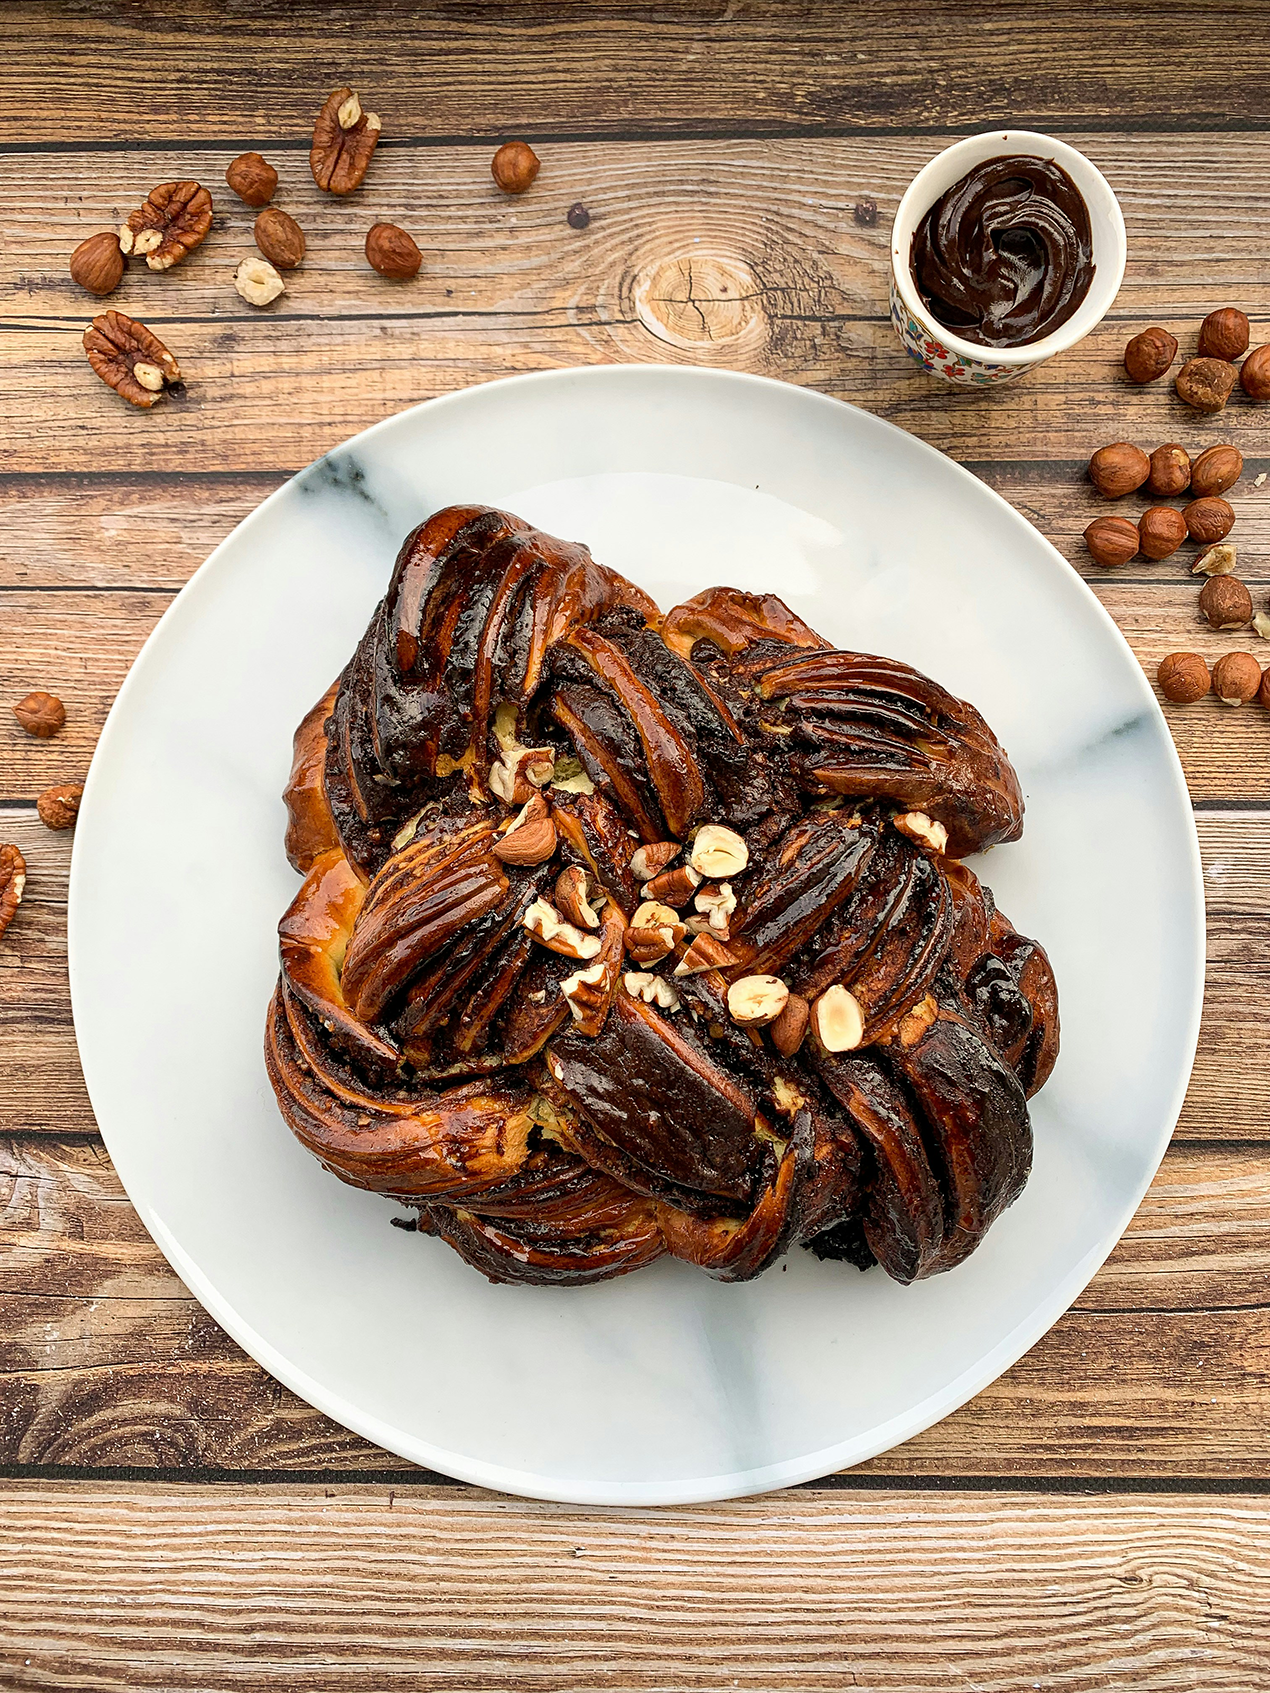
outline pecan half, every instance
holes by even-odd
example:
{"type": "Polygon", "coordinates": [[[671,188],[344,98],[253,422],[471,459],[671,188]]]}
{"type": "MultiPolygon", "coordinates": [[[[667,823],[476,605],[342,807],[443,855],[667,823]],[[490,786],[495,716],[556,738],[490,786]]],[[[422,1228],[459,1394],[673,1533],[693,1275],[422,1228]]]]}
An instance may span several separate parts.
{"type": "Polygon", "coordinates": [[[213,206],[210,194],[196,181],[163,183],[152,190],[143,205],[131,213],[120,229],[119,244],[123,254],[144,255],[149,269],[164,271],[174,266],[203,241],[212,226],[213,206]]]}
{"type": "Polygon", "coordinates": [[[349,194],[362,182],[378,142],[381,125],[379,115],[363,112],[358,95],[346,86],[338,89],[328,98],[316,119],[310,157],[311,172],[318,187],[336,194],[349,194]]]}
{"type": "Polygon", "coordinates": [[[179,382],[180,372],[176,359],[156,336],[142,324],[115,310],[111,310],[94,318],[82,339],[93,371],[109,386],[135,406],[146,408],[153,406],[167,385],[179,382]]]}
{"type": "Polygon", "coordinates": [[[11,844],[1,844],[0,849],[0,937],[5,932],[15,915],[22,898],[26,879],[26,864],[18,846],[11,844]]]}

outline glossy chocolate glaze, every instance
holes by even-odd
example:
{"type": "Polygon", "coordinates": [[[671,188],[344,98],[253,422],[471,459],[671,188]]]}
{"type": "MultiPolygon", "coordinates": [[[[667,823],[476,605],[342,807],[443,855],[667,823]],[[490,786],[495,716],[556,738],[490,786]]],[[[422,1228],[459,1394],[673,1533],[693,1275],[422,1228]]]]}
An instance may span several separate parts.
{"type": "Polygon", "coordinates": [[[944,193],[917,226],[911,245],[911,265],[918,291],[934,318],[963,339],[989,347],[1022,347],[1048,336],[1072,316],[1088,292],[1094,273],[1089,211],[1072,178],[1055,162],[1023,156],[1007,156],[981,162],[944,193]]]}
{"type": "Polygon", "coordinates": [[[1058,1050],[1057,994],[1044,950],[1012,929],[960,857],[1021,832],[1018,778],[975,708],[895,660],[833,650],[775,598],[715,588],[666,616],[581,547],[540,535],[505,512],[459,507],[432,517],[404,546],[390,588],[341,679],[300,725],[289,792],[289,856],[307,878],[280,926],[282,976],[269,1018],[265,1060],[283,1115],[301,1141],[342,1179],[416,1207],[421,1225],[494,1280],[575,1285],[629,1272],[668,1252],[725,1281],[753,1277],[798,1243],[909,1282],[959,1263],[1023,1186],[1032,1156],[1026,1097],[1045,1081],[1058,1050]],[[637,845],[667,842],[680,875],[696,829],[708,823],[734,831],[746,844],[712,968],[694,969],[695,885],[676,892],[679,931],[639,974],[662,991],[659,1003],[641,998],[628,927],[644,895],[637,845]],[[854,994],[864,1021],[859,1049],[835,1056],[807,1037],[795,1053],[730,1014],[728,987],[750,974],[773,974],[809,1002],[832,985],[854,994]],[[553,900],[566,867],[593,879],[589,951],[525,927],[530,904],[553,900]],[[515,863],[493,853],[530,795],[555,829],[535,863],[515,863]],[[894,826],[899,811],[925,812],[935,839],[894,826]]]}

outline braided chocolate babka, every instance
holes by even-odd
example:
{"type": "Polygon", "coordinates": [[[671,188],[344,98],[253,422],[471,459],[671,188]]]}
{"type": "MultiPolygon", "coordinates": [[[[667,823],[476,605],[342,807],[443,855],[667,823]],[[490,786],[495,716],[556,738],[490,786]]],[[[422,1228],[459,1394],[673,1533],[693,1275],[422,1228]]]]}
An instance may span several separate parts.
{"type": "Polygon", "coordinates": [[[343,675],[299,725],[288,792],[287,856],[306,879],[280,925],[281,975],[267,1021],[267,1066],[284,1118],[305,1146],[345,1182],[392,1197],[495,1282],[586,1283],[628,1272],[669,1251],[726,1281],[751,1278],[796,1244],[909,1282],[959,1264],[1025,1185],[1032,1156],[1027,1099],[1048,1077],[1059,1045],[1056,989],[1045,951],[1010,927],[962,856],[1020,836],[1023,806],[1014,770],[980,714],[921,674],[891,659],[834,650],[775,597],[713,588],[662,616],[647,595],[589,555],[493,508],[457,507],[438,512],[406,540],[385,595],[343,675]]]}

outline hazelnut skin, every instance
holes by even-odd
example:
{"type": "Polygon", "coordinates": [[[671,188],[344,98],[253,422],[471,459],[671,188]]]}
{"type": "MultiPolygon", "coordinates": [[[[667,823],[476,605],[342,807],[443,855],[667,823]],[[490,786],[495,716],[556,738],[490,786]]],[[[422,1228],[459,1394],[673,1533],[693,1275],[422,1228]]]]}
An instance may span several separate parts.
{"type": "Polygon", "coordinates": [[[1204,319],[1199,333],[1198,352],[1201,357],[1210,357],[1223,360],[1233,360],[1241,356],[1248,348],[1250,336],[1249,318],[1241,311],[1234,308],[1224,308],[1211,313],[1204,319]]]}
{"type": "Polygon", "coordinates": [[[1246,586],[1232,574],[1207,578],[1199,598],[1200,611],[1212,628],[1221,631],[1230,631],[1244,627],[1252,617],[1252,598],[1246,586]]]}
{"type": "Polygon", "coordinates": [[[1096,487],[1106,498],[1118,498],[1134,491],[1146,481],[1150,471],[1150,461],[1145,452],[1130,443],[1120,442],[1097,449],[1089,460],[1089,474],[1096,487]]]}
{"type": "Polygon", "coordinates": [[[270,202],[277,187],[278,177],[276,170],[257,152],[247,152],[238,156],[226,170],[226,180],[232,191],[247,205],[258,208],[270,202]]]}
{"type": "Polygon", "coordinates": [[[1174,497],[1184,492],[1190,486],[1191,464],[1189,456],[1180,445],[1171,443],[1156,448],[1149,457],[1150,471],[1147,486],[1149,492],[1158,497],[1174,497]]]}
{"type": "Polygon", "coordinates": [[[1161,326],[1152,326],[1132,338],[1126,346],[1124,357],[1124,367],[1131,381],[1138,384],[1145,384],[1157,380],[1167,372],[1177,354],[1178,340],[1161,326]]]}
{"type": "Polygon", "coordinates": [[[1237,374],[1234,365],[1216,358],[1198,357],[1185,362],[1175,380],[1175,390],[1179,399],[1193,409],[1205,413],[1215,413],[1223,409],[1234,386],[1237,374]]]}
{"type": "Polygon", "coordinates": [[[1270,343],[1254,349],[1243,362],[1240,371],[1240,382],[1246,393],[1256,402],[1270,401],[1270,343]]]}
{"type": "Polygon", "coordinates": [[[1191,704],[1209,692],[1211,683],[1208,667],[1201,655],[1187,652],[1179,652],[1168,655],[1160,661],[1157,673],[1157,682],[1165,698],[1175,703],[1191,704]]]}
{"type": "Polygon", "coordinates": [[[1095,563],[1105,567],[1113,567],[1129,562],[1138,553],[1140,540],[1138,528],[1130,520],[1121,517],[1105,516],[1094,520],[1083,533],[1086,545],[1095,563]]]}
{"type": "Polygon", "coordinates": [[[491,172],[496,185],[505,192],[517,194],[527,191],[539,173],[540,161],[527,143],[515,141],[506,143],[499,147],[491,162],[491,172]]]}
{"type": "Polygon", "coordinates": [[[1222,703],[1238,706],[1254,698],[1260,690],[1262,679],[1261,667],[1254,656],[1244,651],[1224,654],[1213,667],[1212,678],[1213,689],[1222,703]]]}
{"type": "Polygon", "coordinates": [[[1235,516],[1233,509],[1227,501],[1216,496],[1191,501],[1183,510],[1182,515],[1191,539],[1205,546],[1211,546],[1224,539],[1234,526],[1235,516]]]}
{"type": "Polygon", "coordinates": [[[1160,560],[1169,556],[1179,548],[1187,537],[1187,524],[1182,512],[1168,506],[1153,506],[1141,515],[1138,525],[1140,550],[1149,559],[1160,560]]]}
{"type": "Polygon", "coordinates": [[[1239,449],[1227,444],[1210,446],[1192,463],[1191,488],[1196,498],[1223,494],[1238,480],[1243,468],[1243,458],[1239,449]]]}
{"type": "Polygon", "coordinates": [[[118,286],[125,269],[125,260],[115,231],[103,231],[90,236],[75,248],[70,258],[69,269],[72,280],[87,291],[98,296],[108,295],[118,286]]]}

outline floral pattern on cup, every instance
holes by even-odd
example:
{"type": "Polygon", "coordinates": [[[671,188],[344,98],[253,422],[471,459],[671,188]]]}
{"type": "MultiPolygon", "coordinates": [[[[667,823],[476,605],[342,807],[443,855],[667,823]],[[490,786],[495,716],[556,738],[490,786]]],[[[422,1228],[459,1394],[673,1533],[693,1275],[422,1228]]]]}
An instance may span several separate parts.
{"type": "Polygon", "coordinates": [[[960,356],[951,352],[931,336],[926,327],[918,323],[908,311],[900,297],[892,278],[890,289],[891,320],[901,341],[909,355],[930,372],[960,385],[979,386],[1007,381],[1036,366],[1032,365],[1006,365],[960,356]]]}

